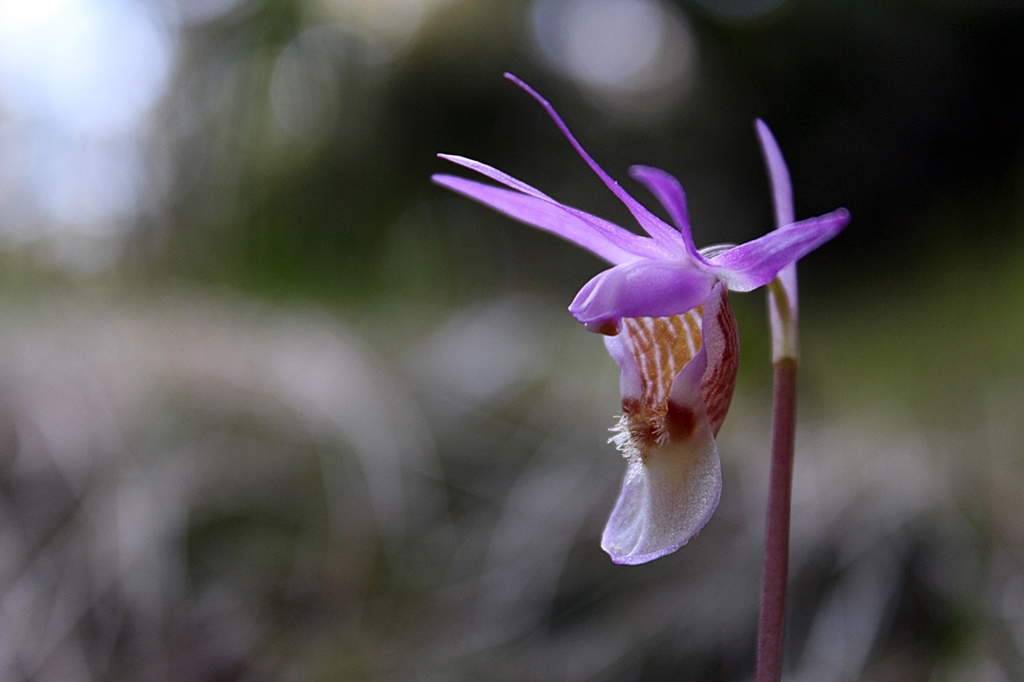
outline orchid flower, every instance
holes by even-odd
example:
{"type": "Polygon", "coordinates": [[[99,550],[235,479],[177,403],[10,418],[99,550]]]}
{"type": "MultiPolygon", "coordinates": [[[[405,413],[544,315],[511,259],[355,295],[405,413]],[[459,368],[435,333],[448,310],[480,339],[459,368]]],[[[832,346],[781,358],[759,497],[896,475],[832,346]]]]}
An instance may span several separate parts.
{"type": "MultiPolygon", "coordinates": [[[[622,414],[612,439],[629,462],[619,498],[605,529],[601,545],[616,563],[640,564],[673,552],[692,538],[708,522],[720,499],[721,473],[715,438],[731,402],[739,359],[737,328],[727,297],[727,290],[746,292],[769,283],[786,267],[838,234],[849,220],[844,208],[806,221],[791,222],[761,237],[737,246],[697,249],[692,240],[684,193],[678,181],[666,172],[646,166],[632,166],[629,174],[652,192],[675,225],[666,224],[627,193],[584,150],[549,103],[514,75],[504,75],[538,101],[583,160],[625,205],[648,236],[641,236],[600,218],[562,204],[534,188],[482,162],[443,153],[439,157],[476,172],[504,187],[447,175],[434,175],[433,181],[518,220],[566,239],[613,264],[584,285],[568,309],[588,329],[605,335],[606,348],[621,368],[622,414]]],[[[768,166],[776,190],[786,169],[780,154],[768,166]]],[[[764,143],[768,127],[757,127],[764,143]]]]}

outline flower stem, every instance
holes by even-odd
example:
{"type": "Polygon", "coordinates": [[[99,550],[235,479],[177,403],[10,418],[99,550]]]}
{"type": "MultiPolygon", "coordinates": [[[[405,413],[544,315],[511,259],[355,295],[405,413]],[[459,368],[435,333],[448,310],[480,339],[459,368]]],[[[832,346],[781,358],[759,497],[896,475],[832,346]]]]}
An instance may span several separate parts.
{"type": "Polygon", "coordinates": [[[777,682],[781,679],[782,655],[788,571],[790,520],[794,452],[796,381],[797,361],[790,357],[775,362],[774,379],[772,453],[766,526],[766,536],[755,682],[777,682]]]}

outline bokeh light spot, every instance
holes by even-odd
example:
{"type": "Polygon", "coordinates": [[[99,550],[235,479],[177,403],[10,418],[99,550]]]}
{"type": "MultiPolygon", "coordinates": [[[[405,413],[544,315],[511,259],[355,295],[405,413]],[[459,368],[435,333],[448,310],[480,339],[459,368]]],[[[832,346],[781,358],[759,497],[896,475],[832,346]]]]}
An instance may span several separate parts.
{"type": "Polygon", "coordinates": [[[599,85],[623,88],[629,86],[630,80],[638,76],[656,57],[664,39],[664,18],[660,7],[647,0],[592,0],[588,2],[573,2],[567,10],[565,36],[565,62],[569,70],[583,80],[599,85]]]}
{"type": "Polygon", "coordinates": [[[684,99],[691,86],[696,63],[696,47],[688,24],[679,12],[656,0],[536,0],[531,13],[533,36],[541,56],[553,69],[576,82],[594,101],[609,111],[638,120],[655,119],[671,110],[684,99]]]}
{"type": "Polygon", "coordinates": [[[145,148],[150,129],[150,116],[166,92],[176,52],[176,35],[146,4],[124,0],[44,0],[28,3],[0,0],[0,104],[6,119],[0,134],[0,165],[17,167],[20,172],[0,174],[0,231],[13,242],[36,241],[51,253],[66,253],[73,268],[78,257],[94,260],[77,245],[81,239],[117,240],[146,202],[140,197],[159,194],[145,160],[145,148]],[[76,246],[67,248],[69,238],[76,246]]]}

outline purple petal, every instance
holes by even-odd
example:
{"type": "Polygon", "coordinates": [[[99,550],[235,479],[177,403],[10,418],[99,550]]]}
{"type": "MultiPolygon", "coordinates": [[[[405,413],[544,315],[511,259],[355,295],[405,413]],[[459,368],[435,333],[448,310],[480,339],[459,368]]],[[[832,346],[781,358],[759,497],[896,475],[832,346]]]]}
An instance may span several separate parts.
{"type": "Polygon", "coordinates": [[[685,195],[681,185],[675,177],[666,172],[656,168],[634,164],[629,170],[630,176],[642,183],[652,192],[668,213],[671,219],[679,230],[687,253],[698,262],[704,262],[704,258],[699,253],[693,242],[685,195]]]}
{"type": "MultiPolygon", "coordinates": [[[[794,222],[792,190],[790,175],[780,149],[768,126],[758,118],[755,123],[770,180],[776,217],[776,230],[794,222]]],[[[798,298],[796,266],[793,262],[779,271],[778,277],[788,298],[792,317],[792,326],[796,325],[797,304],[798,298]]],[[[775,308],[775,298],[769,295],[773,328],[782,321],[777,320],[778,312],[775,308]]]]}
{"type": "Polygon", "coordinates": [[[786,164],[776,141],[767,125],[761,120],[757,118],[755,125],[760,141],[768,172],[771,185],[776,216],[776,227],[782,227],[794,222],[794,214],[792,196],[791,180],[786,164]]]}
{"type": "MultiPolygon", "coordinates": [[[[799,353],[797,328],[798,320],[798,289],[796,263],[791,263],[780,270],[777,277],[782,286],[782,290],[785,297],[786,314],[782,315],[779,310],[780,302],[776,293],[768,293],[769,313],[773,342],[773,361],[777,362],[786,357],[797,358],[799,353]]],[[[776,216],[776,230],[792,223],[794,219],[791,179],[780,149],[774,137],[766,124],[759,119],[755,123],[770,179],[776,216]]]]}
{"type": "Polygon", "coordinates": [[[532,88],[513,74],[505,73],[505,77],[525,91],[543,107],[563,135],[587,164],[610,190],[623,202],[645,231],[665,248],[677,248],[682,245],[679,234],[629,195],[620,185],[605,172],[583,148],[550,103],[532,88]]]}
{"type": "Polygon", "coordinates": [[[844,209],[839,209],[828,214],[785,226],[744,244],[740,245],[711,258],[712,271],[734,291],[748,291],[767,284],[787,265],[796,261],[839,233],[849,221],[849,213],[844,209]]]}
{"type": "Polygon", "coordinates": [[[621,317],[664,317],[683,313],[703,303],[715,284],[714,276],[699,269],[690,261],[640,260],[615,266],[598,274],[581,289],[568,309],[574,317],[593,331],[606,329],[609,324],[616,326],[621,317]]]}
{"type": "Polygon", "coordinates": [[[469,169],[525,194],[550,201],[554,201],[553,199],[535,188],[487,164],[460,156],[438,153],[438,157],[469,169]]]}
{"type": "Polygon", "coordinates": [[[617,564],[641,564],[673,552],[692,538],[707,523],[719,502],[721,490],[721,472],[717,449],[704,409],[700,386],[707,362],[703,349],[684,368],[673,384],[669,407],[688,411],[695,416],[689,436],[680,440],[674,437],[629,463],[619,498],[602,535],[602,547],[617,564]]]}
{"type": "Polygon", "coordinates": [[[431,177],[435,183],[469,197],[522,222],[557,235],[577,245],[614,264],[618,264],[635,261],[639,258],[664,258],[663,253],[652,240],[641,237],[594,216],[570,208],[551,200],[504,189],[454,176],[440,174],[431,177]]]}

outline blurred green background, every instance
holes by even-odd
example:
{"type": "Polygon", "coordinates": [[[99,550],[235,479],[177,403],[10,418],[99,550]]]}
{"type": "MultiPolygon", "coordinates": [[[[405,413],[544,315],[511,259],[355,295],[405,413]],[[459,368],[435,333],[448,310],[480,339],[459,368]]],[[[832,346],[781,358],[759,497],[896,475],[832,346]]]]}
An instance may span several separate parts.
{"type": "Polygon", "coordinates": [[[725,487],[716,517],[685,549],[643,567],[614,567],[597,545],[625,465],[606,437],[618,408],[618,370],[599,342],[564,311],[580,286],[604,267],[594,256],[431,185],[430,174],[450,171],[438,151],[478,158],[569,204],[629,226],[633,223],[530,98],[501,77],[510,70],[548,97],[598,163],[653,209],[648,196],[625,175],[631,163],[664,167],[684,184],[698,245],[748,240],[772,227],[770,195],[752,124],[758,116],[770,124],[791,167],[798,218],[846,206],[854,217],[846,232],[800,263],[803,343],[786,680],[1024,680],[1024,5],[1006,0],[139,0],[0,1],[0,680],[752,680],[766,486],[771,376],[763,294],[733,295],[744,349],[735,404],[719,438],[725,487]]]}

